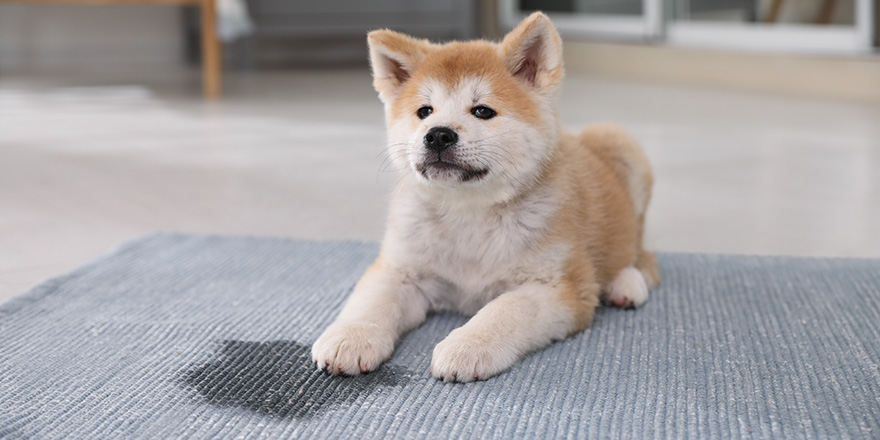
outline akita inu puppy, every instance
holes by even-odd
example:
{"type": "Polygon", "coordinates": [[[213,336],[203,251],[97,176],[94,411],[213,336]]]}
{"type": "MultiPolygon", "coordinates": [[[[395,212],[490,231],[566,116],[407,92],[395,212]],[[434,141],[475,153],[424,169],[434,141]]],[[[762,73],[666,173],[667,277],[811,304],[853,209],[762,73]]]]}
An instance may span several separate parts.
{"type": "Polygon", "coordinates": [[[507,369],[526,354],[588,327],[601,298],[619,307],[638,307],[646,301],[649,289],[660,283],[654,256],[642,248],[644,221],[653,183],[651,167],[639,146],[622,130],[610,125],[592,126],[578,135],[564,134],[557,119],[556,101],[563,75],[561,39],[546,15],[534,12],[498,44],[482,41],[435,44],[388,30],[371,31],[368,38],[375,87],[384,105],[390,155],[402,172],[394,193],[380,255],[362,277],[335,321],[315,342],[311,351],[317,367],[334,375],[356,375],[374,370],[392,355],[397,339],[423,322],[430,311],[450,310],[473,316],[465,325],[453,331],[434,348],[430,371],[439,380],[464,382],[486,379],[507,369]]]}

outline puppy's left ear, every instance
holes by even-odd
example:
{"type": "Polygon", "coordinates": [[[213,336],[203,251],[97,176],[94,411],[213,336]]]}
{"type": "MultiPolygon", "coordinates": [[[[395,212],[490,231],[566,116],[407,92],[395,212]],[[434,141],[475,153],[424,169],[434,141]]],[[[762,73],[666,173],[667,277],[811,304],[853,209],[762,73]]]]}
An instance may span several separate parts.
{"type": "Polygon", "coordinates": [[[410,78],[417,67],[426,56],[432,45],[428,41],[414,38],[394,31],[385,29],[369,32],[368,37],[370,59],[374,80],[374,86],[383,102],[390,102],[398,93],[402,87],[410,78]]]}
{"type": "Polygon", "coordinates": [[[501,44],[502,55],[506,61],[511,72],[517,78],[540,91],[556,90],[564,75],[562,56],[562,40],[549,18],[541,12],[534,12],[509,33],[505,37],[501,44]]]}

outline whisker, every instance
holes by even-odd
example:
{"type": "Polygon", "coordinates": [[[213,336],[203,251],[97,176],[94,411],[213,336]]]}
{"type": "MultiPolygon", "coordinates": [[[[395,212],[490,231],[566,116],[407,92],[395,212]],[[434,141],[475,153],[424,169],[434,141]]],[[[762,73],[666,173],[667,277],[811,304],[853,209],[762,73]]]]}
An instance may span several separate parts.
{"type": "Polygon", "coordinates": [[[405,146],[409,146],[409,144],[407,143],[397,143],[393,144],[385,145],[376,155],[377,158],[384,153],[387,153],[393,149],[397,147],[405,146]]]}
{"type": "Polygon", "coordinates": [[[478,144],[476,143],[481,143],[489,139],[491,139],[505,134],[507,133],[501,132],[503,133],[498,133],[494,135],[489,136],[478,140],[473,141],[473,143],[478,144]]]}
{"type": "MultiPolygon", "coordinates": [[[[377,169],[376,178],[378,184],[380,174],[388,171],[399,160],[407,155],[410,148],[411,150],[411,144],[406,142],[401,142],[399,143],[389,144],[381,151],[377,155],[378,158],[381,154],[385,156],[377,169]]],[[[402,171],[405,173],[408,167],[395,168],[392,170],[398,173],[402,171]]]]}

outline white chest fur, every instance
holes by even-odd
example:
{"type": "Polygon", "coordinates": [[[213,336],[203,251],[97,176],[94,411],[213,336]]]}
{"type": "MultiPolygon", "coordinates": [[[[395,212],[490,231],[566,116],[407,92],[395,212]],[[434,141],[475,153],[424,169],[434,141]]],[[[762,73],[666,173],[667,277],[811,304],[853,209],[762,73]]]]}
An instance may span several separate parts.
{"type": "Polygon", "coordinates": [[[548,191],[535,190],[517,200],[503,205],[481,206],[427,200],[414,194],[397,198],[391,212],[389,231],[384,244],[385,257],[407,273],[408,278],[414,281],[437,309],[450,309],[469,314],[474,313],[494,298],[516,286],[528,283],[555,283],[561,275],[568,249],[564,244],[548,246],[542,238],[547,232],[559,203],[548,191]]]}

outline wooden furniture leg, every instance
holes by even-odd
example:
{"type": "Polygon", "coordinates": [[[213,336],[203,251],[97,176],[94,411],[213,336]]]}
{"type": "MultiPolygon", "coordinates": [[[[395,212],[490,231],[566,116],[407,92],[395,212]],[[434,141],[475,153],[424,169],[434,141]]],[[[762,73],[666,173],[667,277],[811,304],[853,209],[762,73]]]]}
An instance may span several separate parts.
{"type": "Polygon", "coordinates": [[[215,0],[201,0],[201,29],[202,33],[201,37],[202,49],[202,73],[203,91],[206,98],[214,99],[219,98],[221,89],[222,60],[221,45],[217,36],[216,27],[216,15],[215,0]]]}
{"type": "Polygon", "coordinates": [[[816,24],[826,25],[830,24],[832,17],[836,4],[836,0],[823,0],[820,9],[816,22],[816,24]]]}
{"type": "Polygon", "coordinates": [[[784,0],[773,0],[770,7],[767,17],[765,21],[769,23],[773,23],[777,22],[781,8],[784,0]]]}

